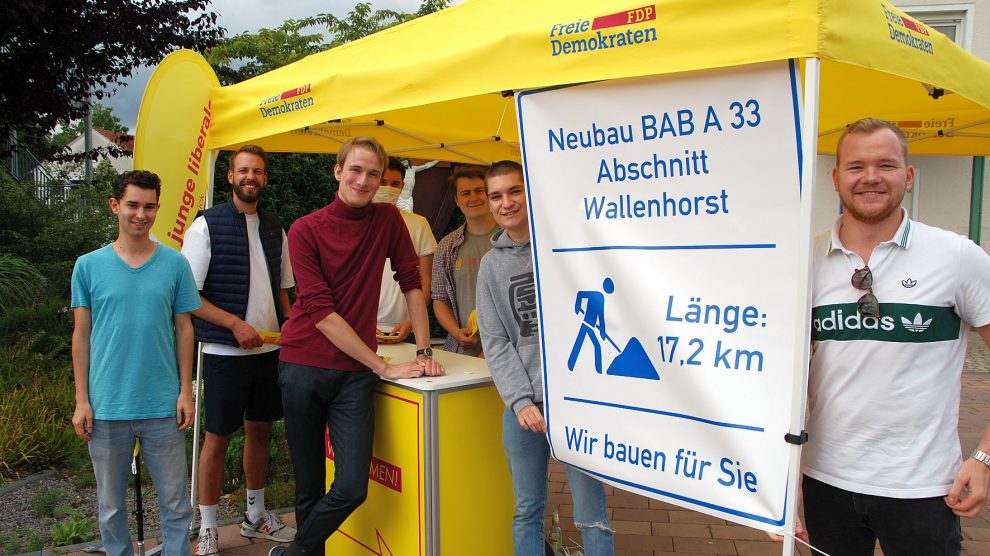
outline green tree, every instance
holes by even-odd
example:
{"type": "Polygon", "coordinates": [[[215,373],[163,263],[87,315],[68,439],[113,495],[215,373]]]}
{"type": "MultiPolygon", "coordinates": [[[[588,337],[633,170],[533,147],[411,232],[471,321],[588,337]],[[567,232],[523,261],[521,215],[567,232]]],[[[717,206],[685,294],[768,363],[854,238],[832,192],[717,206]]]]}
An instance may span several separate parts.
{"type": "Polygon", "coordinates": [[[84,117],[91,97],[99,100],[113,94],[137,66],[157,64],[164,55],[178,48],[187,48],[202,51],[214,45],[223,36],[223,30],[215,26],[217,15],[206,10],[210,0],[3,0],[0,4],[0,72],[5,78],[0,81],[0,137],[18,130],[22,139],[34,139],[32,146],[39,155],[45,148],[44,139],[58,121],[74,121],[84,117]]]}
{"type": "Polygon", "coordinates": [[[206,57],[215,70],[223,85],[229,85],[283,66],[324,49],[322,33],[305,34],[303,27],[295,20],[288,20],[276,29],[263,28],[255,33],[245,32],[239,35],[226,38],[207,52],[206,57]]]}
{"type": "MultiPolygon", "coordinates": [[[[442,9],[449,5],[450,0],[422,0],[419,10],[413,14],[387,10],[373,10],[370,3],[358,3],[347,15],[340,17],[324,14],[298,20],[288,20],[274,30],[266,29],[225,38],[205,55],[224,84],[231,84],[278,68],[308,56],[392,26],[442,9]],[[326,28],[326,34],[312,31],[320,27],[326,28]]],[[[269,153],[269,186],[262,199],[262,206],[279,214],[286,228],[297,218],[314,211],[330,202],[334,198],[338,185],[331,172],[336,159],[333,155],[304,153],[269,153]]],[[[224,155],[216,164],[215,172],[214,205],[224,202],[231,196],[227,178],[227,159],[224,155]]]]}
{"type": "Polygon", "coordinates": [[[245,33],[223,39],[214,47],[209,49],[205,56],[214,68],[222,83],[227,85],[239,82],[294,62],[306,56],[355,40],[400,23],[441,10],[449,5],[450,0],[422,0],[420,7],[414,14],[384,9],[375,10],[370,3],[359,3],[342,18],[331,14],[321,14],[297,20],[287,20],[275,29],[262,28],[256,33],[245,33]],[[313,31],[322,28],[326,31],[313,31]]]}
{"type": "MultiPolygon", "coordinates": [[[[268,153],[268,186],[261,198],[260,207],[276,212],[286,228],[295,220],[328,204],[335,196],[338,186],[332,171],[335,160],[334,155],[310,153],[268,153]]],[[[216,163],[215,183],[213,202],[214,207],[230,199],[231,189],[226,177],[228,166],[227,156],[223,156],[216,163]]]]}
{"type": "Polygon", "coordinates": [[[339,18],[332,14],[321,14],[299,21],[305,25],[324,26],[331,37],[327,47],[334,47],[369,35],[381,30],[416,17],[416,15],[386,9],[372,10],[371,3],[358,3],[345,17],[339,18]]]}

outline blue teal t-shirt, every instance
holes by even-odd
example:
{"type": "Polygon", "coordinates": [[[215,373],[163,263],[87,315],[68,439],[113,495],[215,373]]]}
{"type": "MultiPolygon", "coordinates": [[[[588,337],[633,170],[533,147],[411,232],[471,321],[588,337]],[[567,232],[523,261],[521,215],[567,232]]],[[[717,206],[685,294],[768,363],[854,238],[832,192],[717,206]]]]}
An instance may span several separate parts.
{"type": "Polygon", "coordinates": [[[175,416],[179,385],[173,314],[189,312],[202,306],[188,261],[178,252],[161,244],[143,266],[131,268],[108,245],[78,258],[73,271],[71,306],[90,308],[92,324],[89,369],[89,396],[95,419],[108,420],[148,419],[175,416]]]}

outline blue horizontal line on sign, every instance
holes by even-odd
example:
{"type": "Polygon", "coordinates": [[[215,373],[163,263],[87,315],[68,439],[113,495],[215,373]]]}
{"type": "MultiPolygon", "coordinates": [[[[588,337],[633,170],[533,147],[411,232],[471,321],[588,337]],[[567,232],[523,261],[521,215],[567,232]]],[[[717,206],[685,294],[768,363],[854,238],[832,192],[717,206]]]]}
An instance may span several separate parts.
{"type": "Polygon", "coordinates": [[[612,250],[642,250],[646,251],[653,250],[722,250],[745,249],[775,249],[778,245],[771,243],[764,244],[727,244],[673,245],[636,246],[632,245],[595,246],[583,247],[555,248],[551,250],[556,253],[565,252],[599,251],[612,250]]]}
{"type": "MultiPolygon", "coordinates": [[[[663,490],[605,474],[573,464],[568,464],[588,474],[620,484],[633,487],[678,500],[694,504],[749,520],[780,526],[784,524],[784,517],[777,519],[748,512],[690,497],[663,490]]],[[[785,488],[784,499],[786,500],[787,493],[785,488]]]]}
{"type": "Polygon", "coordinates": [[[660,415],[699,422],[715,426],[759,432],[764,432],[764,428],[762,427],[732,423],[722,422],[685,414],[672,412],[649,408],[645,408],[614,403],[573,397],[564,397],[564,400],[576,403],[604,406],[640,412],[660,415]]]}

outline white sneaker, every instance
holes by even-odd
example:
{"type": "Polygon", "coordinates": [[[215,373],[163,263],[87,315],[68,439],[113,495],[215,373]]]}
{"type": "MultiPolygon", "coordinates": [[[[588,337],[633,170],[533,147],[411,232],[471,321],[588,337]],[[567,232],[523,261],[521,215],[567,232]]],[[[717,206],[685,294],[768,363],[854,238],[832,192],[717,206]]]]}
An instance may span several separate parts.
{"type": "Polygon", "coordinates": [[[256,522],[252,523],[246,515],[240,526],[240,535],[244,537],[253,538],[261,538],[275,541],[281,543],[287,543],[292,541],[296,533],[296,529],[288,526],[284,523],[273,513],[269,511],[264,519],[260,519],[256,522]]]}
{"type": "Polygon", "coordinates": [[[209,528],[200,532],[199,536],[198,547],[196,552],[196,556],[208,556],[218,554],[218,533],[217,529],[209,528]]]}

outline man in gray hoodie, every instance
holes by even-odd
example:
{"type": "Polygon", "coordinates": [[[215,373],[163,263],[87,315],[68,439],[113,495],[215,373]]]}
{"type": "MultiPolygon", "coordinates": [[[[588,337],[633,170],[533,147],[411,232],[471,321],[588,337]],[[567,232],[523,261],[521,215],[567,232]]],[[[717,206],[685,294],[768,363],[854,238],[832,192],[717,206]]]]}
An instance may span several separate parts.
{"type": "MultiPolygon", "coordinates": [[[[477,310],[479,326],[488,364],[496,386],[507,408],[503,418],[503,443],[512,476],[515,506],[513,521],[513,542],[515,556],[530,556],[544,553],[543,527],[547,489],[549,450],[543,413],[543,394],[536,301],[525,186],[522,167],[514,161],[504,161],[493,164],[486,176],[486,191],[491,212],[501,229],[492,238],[493,248],[482,258],[477,287],[477,310]]],[[[607,501],[603,485],[593,478],[567,465],[567,472],[572,494],[575,526],[581,530],[585,553],[589,556],[613,555],[613,535],[607,513],[607,501]]]]}

